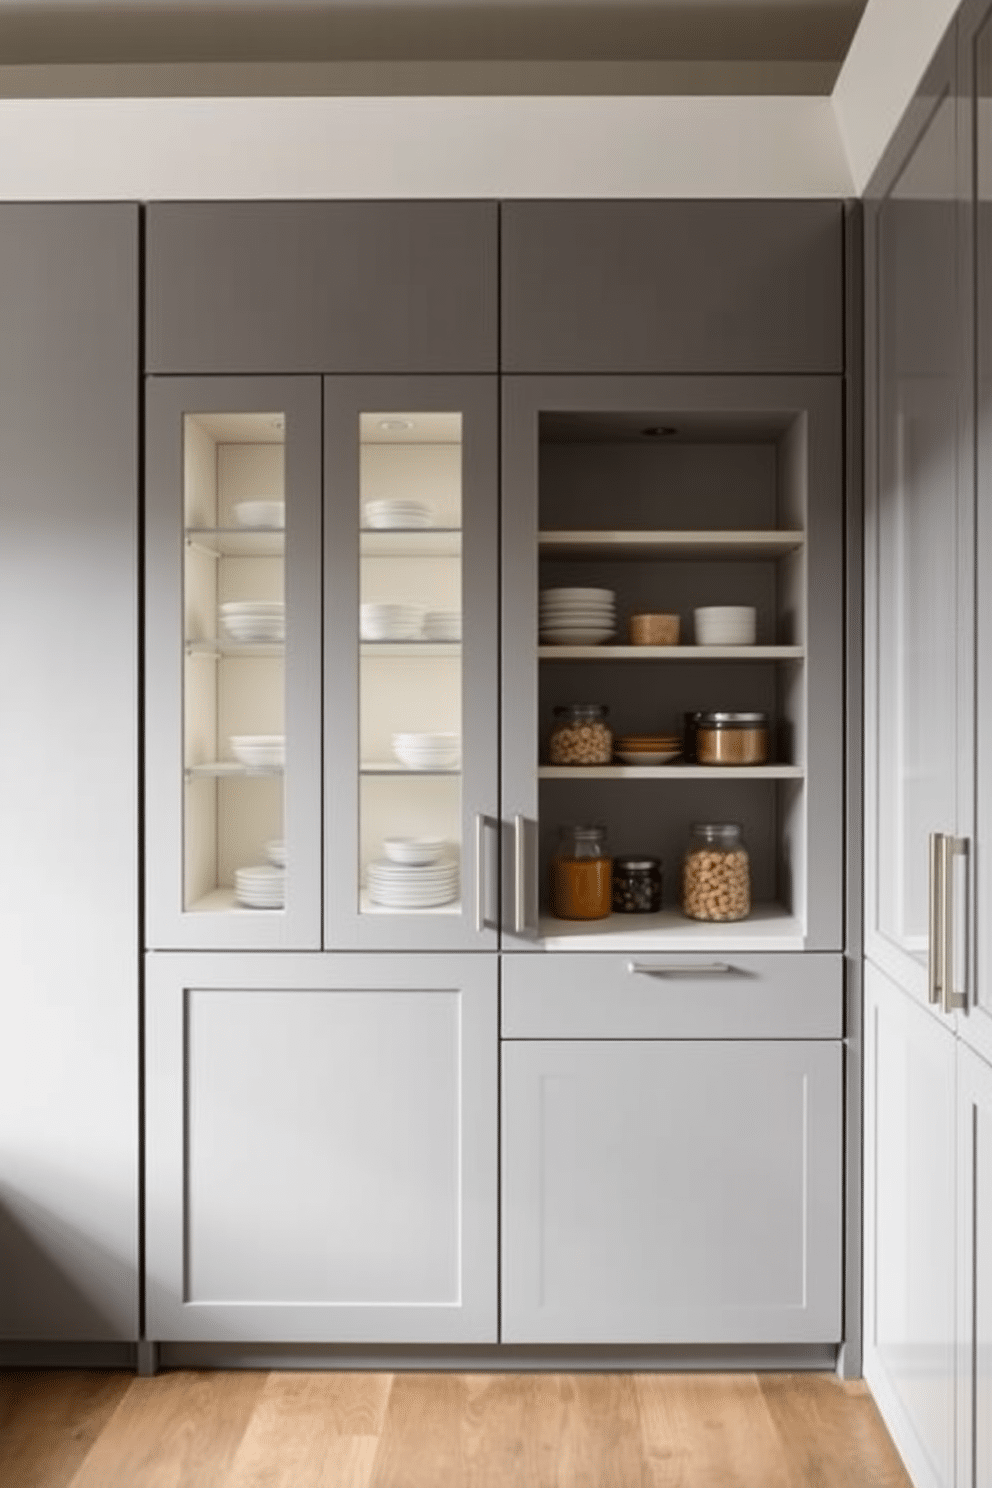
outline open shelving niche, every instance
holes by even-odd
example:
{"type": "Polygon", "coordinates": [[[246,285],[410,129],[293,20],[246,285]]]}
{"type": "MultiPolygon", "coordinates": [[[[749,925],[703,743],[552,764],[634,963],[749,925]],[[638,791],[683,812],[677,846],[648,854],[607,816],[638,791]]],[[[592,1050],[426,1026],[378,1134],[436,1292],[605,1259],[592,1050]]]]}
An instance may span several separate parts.
{"type": "Polygon", "coordinates": [[[807,482],[802,418],[784,415],[557,414],[541,416],[538,587],[589,585],[614,588],[617,596],[617,641],[595,646],[538,645],[540,738],[538,760],[540,893],[539,943],[546,949],[736,952],[804,949],[807,835],[806,706],[807,482]],[[768,712],[772,721],[772,764],[720,768],[696,765],[554,767],[544,762],[555,705],[583,701],[607,703],[614,732],[683,732],[683,713],[701,708],[768,712]],[[595,921],[564,921],[549,914],[547,877],[559,823],[604,822],[612,855],[648,852],[664,859],[664,909],[657,915],[614,914],[595,921]],[[740,821],[751,859],[752,911],[747,920],[727,923],[693,922],[678,909],[682,856],[694,821],[740,821]],[[759,613],[756,645],[711,647],[692,645],[692,610],[706,604],[752,604],[759,613]],[[643,647],[624,644],[629,614],[644,610],[680,613],[683,630],[677,647],[643,647]],[[669,438],[646,433],[660,426],[676,430],[669,438]],[[693,526],[678,525],[683,512],[691,512],[693,526]]]}

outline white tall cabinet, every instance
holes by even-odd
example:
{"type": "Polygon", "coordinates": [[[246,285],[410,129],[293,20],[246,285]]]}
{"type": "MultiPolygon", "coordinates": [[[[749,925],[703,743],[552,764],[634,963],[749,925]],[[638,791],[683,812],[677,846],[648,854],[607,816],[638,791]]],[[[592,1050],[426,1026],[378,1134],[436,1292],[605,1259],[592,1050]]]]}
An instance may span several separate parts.
{"type": "Polygon", "coordinates": [[[865,1374],[918,1488],[979,1488],[990,1481],[988,1414],[992,1253],[988,1187],[992,983],[988,969],[988,764],[992,747],[989,654],[990,522],[992,481],[984,391],[992,348],[987,305],[992,276],[987,213],[989,146],[982,113],[992,89],[992,23],[987,0],[962,7],[872,185],[866,216],[867,390],[866,449],[866,731],[865,1374]]]}

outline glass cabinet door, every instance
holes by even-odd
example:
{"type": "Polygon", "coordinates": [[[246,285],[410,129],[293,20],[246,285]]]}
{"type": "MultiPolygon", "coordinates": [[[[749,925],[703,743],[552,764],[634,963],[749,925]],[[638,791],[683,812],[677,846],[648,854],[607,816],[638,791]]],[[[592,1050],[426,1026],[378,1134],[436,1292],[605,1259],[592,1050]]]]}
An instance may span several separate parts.
{"type": "Polygon", "coordinates": [[[154,379],[148,385],[146,680],[148,941],[151,947],[320,947],[320,392],[318,379],[154,379]]]}
{"type": "Polygon", "coordinates": [[[497,724],[498,697],[497,600],[496,390],[494,379],[338,379],[325,381],[325,843],[326,942],[329,947],[453,949],[495,947],[498,921],[497,724]]]}

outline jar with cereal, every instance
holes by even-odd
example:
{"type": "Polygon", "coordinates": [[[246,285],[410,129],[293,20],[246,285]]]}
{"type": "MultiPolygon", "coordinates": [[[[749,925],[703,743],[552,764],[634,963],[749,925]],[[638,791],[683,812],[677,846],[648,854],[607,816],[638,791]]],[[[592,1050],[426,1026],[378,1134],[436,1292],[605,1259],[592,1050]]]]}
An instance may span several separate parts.
{"type": "Polygon", "coordinates": [[[549,739],[549,762],[553,765],[602,765],[612,763],[613,733],[606,721],[609,710],[605,705],[594,703],[572,703],[554,708],[555,721],[549,739]]]}
{"type": "Polygon", "coordinates": [[[750,871],[749,856],[738,824],[694,824],[683,862],[682,889],[682,911],[689,918],[712,921],[731,921],[745,919],[750,914],[750,871]]]}

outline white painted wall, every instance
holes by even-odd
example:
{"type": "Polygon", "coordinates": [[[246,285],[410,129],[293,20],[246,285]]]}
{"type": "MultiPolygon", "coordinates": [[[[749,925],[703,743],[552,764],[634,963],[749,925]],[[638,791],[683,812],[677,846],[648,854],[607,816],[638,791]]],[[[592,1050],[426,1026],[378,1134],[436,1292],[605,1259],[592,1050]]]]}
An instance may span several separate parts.
{"type": "Polygon", "coordinates": [[[529,197],[838,197],[852,194],[852,183],[828,97],[374,98],[111,99],[0,99],[0,200],[87,199],[529,197]]]}
{"type": "Polygon", "coordinates": [[[869,0],[831,97],[855,190],[862,194],[957,9],[959,0],[869,0]]]}

